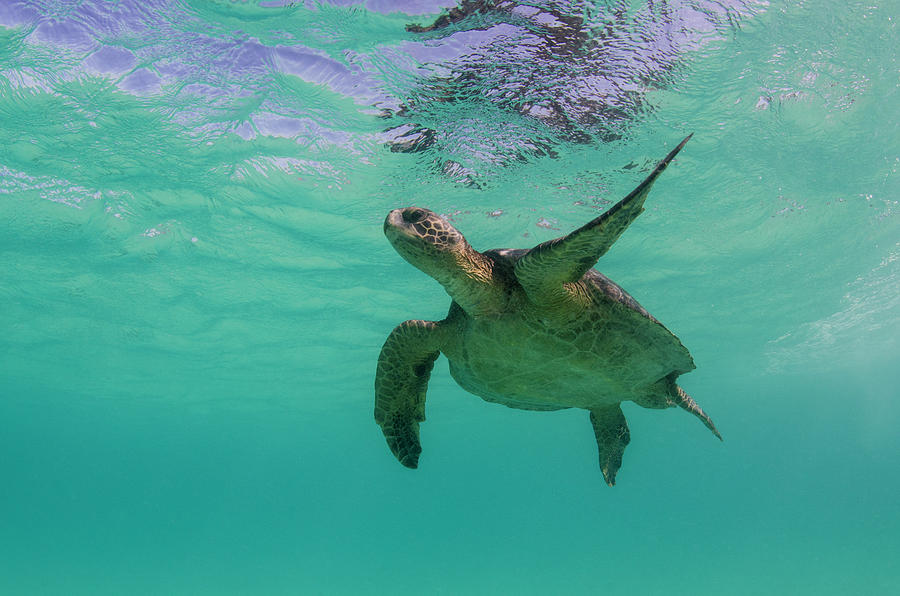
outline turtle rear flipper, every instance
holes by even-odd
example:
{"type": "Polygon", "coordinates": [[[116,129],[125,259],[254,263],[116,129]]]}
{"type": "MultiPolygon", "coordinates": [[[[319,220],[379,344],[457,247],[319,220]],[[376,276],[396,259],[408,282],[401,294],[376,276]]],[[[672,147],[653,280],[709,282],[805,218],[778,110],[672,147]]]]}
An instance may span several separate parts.
{"type": "Polygon", "coordinates": [[[615,404],[604,408],[595,408],[590,410],[590,418],[594,431],[599,453],[599,462],[604,478],[609,486],[614,486],[617,472],[621,465],[624,451],[630,440],[630,433],[626,420],[619,404],[615,404]]]}
{"type": "Polygon", "coordinates": [[[437,333],[438,323],[420,320],[409,320],[397,326],[388,337],[380,353],[375,382],[375,420],[381,427],[389,447],[400,463],[409,468],[416,468],[421,450],[419,438],[419,423],[425,420],[425,402],[427,386],[434,363],[439,354],[437,333]]]}
{"type": "Polygon", "coordinates": [[[655,409],[663,409],[677,406],[689,412],[695,416],[719,439],[724,440],[710,418],[702,409],[675,381],[676,375],[670,375],[655,386],[656,391],[632,400],[636,404],[646,408],[655,409]]]}
{"type": "Polygon", "coordinates": [[[724,439],[716,428],[712,420],[692,398],[679,386],[675,384],[673,394],[670,398],[675,404],[691,413],[701,420],[706,427],[721,441],[724,439]]]}

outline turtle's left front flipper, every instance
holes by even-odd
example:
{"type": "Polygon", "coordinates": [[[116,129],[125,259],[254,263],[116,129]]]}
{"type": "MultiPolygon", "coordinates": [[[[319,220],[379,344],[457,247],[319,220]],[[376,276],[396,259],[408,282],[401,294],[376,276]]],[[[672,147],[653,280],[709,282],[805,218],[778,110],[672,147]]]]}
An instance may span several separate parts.
{"type": "Polygon", "coordinates": [[[614,243],[643,210],[643,204],[653,184],[691,137],[690,134],[663,159],[656,166],[643,182],[623,199],[601,215],[566,236],[545,242],[536,246],[515,264],[515,276],[531,299],[540,302],[546,302],[559,295],[563,284],[578,281],[614,243]]]}
{"type": "Polygon", "coordinates": [[[388,337],[380,354],[375,381],[375,420],[381,427],[389,447],[400,463],[409,468],[416,468],[421,450],[419,438],[419,423],[425,420],[425,402],[427,386],[434,363],[439,354],[438,323],[420,320],[409,320],[397,326],[388,337]]]}

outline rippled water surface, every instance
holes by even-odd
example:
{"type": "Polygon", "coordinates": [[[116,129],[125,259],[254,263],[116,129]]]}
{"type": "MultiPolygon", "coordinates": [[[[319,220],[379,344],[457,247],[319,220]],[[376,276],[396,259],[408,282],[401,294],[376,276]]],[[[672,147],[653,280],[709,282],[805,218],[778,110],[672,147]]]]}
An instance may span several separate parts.
{"type": "Polygon", "coordinates": [[[0,592],[11,594],[553,594],[887,594],[899,591],[900,461],[900,95],[897,2],[632,1],[372,0],[368,2],[5,0],[0,8],[0,592]],[[670,148],[691,131],[695,136],[654,187],[645,212],[597,266],[679,336],[699,366],[679,380],[712,416],[726,440],[721,444],[685,412],[624,406],[633,437],[614,488],[604,485],[585,411],[527,412],[486,403],[458,388],[440,359],[430,384],[420,469],[411,472],[395,462],[372,418],[374,368],[383,339],[404,318],[441,319],[450,301],[439,285],[404,262],[382,236],[387,211],[416,203],[450,218],[476,249],[532,246],[583,225],[632,189],[670,148]]]}

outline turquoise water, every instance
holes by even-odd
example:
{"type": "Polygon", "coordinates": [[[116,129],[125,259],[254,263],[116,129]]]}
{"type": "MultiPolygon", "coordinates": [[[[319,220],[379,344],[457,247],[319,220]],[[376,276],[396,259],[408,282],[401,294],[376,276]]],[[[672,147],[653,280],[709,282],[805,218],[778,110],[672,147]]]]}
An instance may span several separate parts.
{"type": "Polygon", "coordinates": [[[451,1],[346,3],[34,1],[0,6],[0,594],[886,594],[900,592],[900,344],[900,95],[897,2],[596,2],[498,3],[432,32],[407,32],[410,22],[428,26],[451,1]],[[402,319],[443,317],[450,301],[439,285],[401,260],[382,235],[381,223],[388,210],[416,203],[447,215],[477,249],[532,246],[582,225],[629,191],[689,131],[695,136],[654,187],[645,212],[597,266],[679,336],[699,366],[679,381],[712,416],[725,439],[721,444],[685,412],[624,406],[633,437],[614,488],[604,485],[584,411],[525,412],[483,402],[454,385],[441,358],[431,379],[419,470],[406,470],[393,459],[372,417],[374,368],[383,339],[402,319]]]}

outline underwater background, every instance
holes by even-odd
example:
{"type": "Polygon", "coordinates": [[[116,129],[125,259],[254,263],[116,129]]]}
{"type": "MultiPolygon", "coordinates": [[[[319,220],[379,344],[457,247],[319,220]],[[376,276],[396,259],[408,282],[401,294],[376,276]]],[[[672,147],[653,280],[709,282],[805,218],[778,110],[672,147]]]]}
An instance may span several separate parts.
{"type": "Polygon", "coordinates": [[[5,0],[0,4],[0,594],[892,594],[900,590],[900,68],[897,49],[900,2],[707,0],[497,2],[434,0],[356,2],[5,0]],[[450,300],[438,284],[403,261],[381,234],[387,211],[414,203],[446,215],[477,249],[532,246],[583,225],[631,190],[679,140],[695,136],[655,185],[644,213],[598,264],[691,349],[698,369],[678,379],[723,432],[722,444],[687,412],[624,406],[632,437],[614,488],[604,484],[586,411],[526,412],[486,403],[455,385],[441,357],[430,382],[419,470],[406,470],[391,456],[372,414],[375,363],[384,337],[405,318],[442,319],[450,300]]]}

